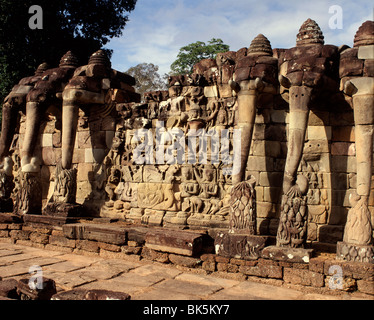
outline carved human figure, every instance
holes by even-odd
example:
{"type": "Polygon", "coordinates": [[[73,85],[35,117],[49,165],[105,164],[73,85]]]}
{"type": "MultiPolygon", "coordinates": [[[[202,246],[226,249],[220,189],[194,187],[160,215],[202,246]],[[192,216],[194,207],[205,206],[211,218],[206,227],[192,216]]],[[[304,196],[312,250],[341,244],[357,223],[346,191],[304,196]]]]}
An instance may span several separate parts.
{"type": "Polygon", "coordinates": [[[280,68],[279,82],[283,88],[289,89],[289,127],[287,156],[283,181],[283,191],[280,220],[277,237],[278,246],[302,247],[306,234],[304,228],[304,223],[300,222],[301,227],[297,233],[292,228],[300,217],[306,220],[304,197],[308,190],[308,184],[305,177],[297,178],[297,170],[302,158],[306,131],[308,122],[309,112],[315,99],[322,93],[333,92],[337,91],[338,71],[338,47],[330,45],[324,45],[324,38],[321,30],[315,21],[308,19],[302,25],[297,36],[296,47],[286,50],[280,68]]]}
{"type": "MultiPolygon", "coordinates": [[[[373,161],[374,110],[374,74],[372,68],[368,67],[373,65],[374,37],[374,21],[365,21],[358,30],[355,36],[353,48],[349,48],[341,53],[340,75],[342,79],[341,82],[341,88],[346,95],[352,98],[352,103],[354,111],[357,172],[357,182],[356,193],[350,196],[350,203],[352,207],[349,211],[345,228],[343,241],[350,246],[369,246],[373,244],[371,218],[370,212],[368,208],[368,204],[371,188],[373,161]],[[350,74],[348,68],[351,63],[362,66],[361,70],[356,71],[355,75],[350,74]]],[[[363,261],[370,260],[365,254],[360,258],[358,252],[355,260],[363,261]]],[[[351,248],[352,252],[358,251],[363,252],[370,252],[365,249],[358,250],[351,248]]],[[[352,259],[355,254],[348,254],[347,258],[352,259]]],[[[374,255],[371,258],[373,263],[374,255]]]]}
{"type": "Polygon", "coordinates": [[[120,182],[120,171],[117,167],[113,166],[110,170],[110,175],[109,175],[107,183],[105,187],[105,190],[108,195],[109,199],[109,202],[112,202],[116,200],[116,196],[115,191],[116,188],[120,182]]]}
{"type": "Polygon", "coordinates": [[[34,86],[41,78],[43,73],[48,69],[48,65],[45,63],[39,65],[35,72],[34,76],[27,77],[20,80],[18,84],[14,86],[9,94],[4,100],[2,111],[2,124],[0,142],[0,162],[3,162],[4,157],[9,156],[9,148],[10,148],[17,124],[18,114],[21,110],[25,114],[26,98],[27,94],[32,90],[34,86]]]}

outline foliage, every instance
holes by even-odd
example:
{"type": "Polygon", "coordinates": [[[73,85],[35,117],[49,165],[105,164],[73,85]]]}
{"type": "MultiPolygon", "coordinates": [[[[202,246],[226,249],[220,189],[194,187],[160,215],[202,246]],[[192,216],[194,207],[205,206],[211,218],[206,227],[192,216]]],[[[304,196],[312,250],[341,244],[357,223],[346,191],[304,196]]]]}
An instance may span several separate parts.
{"type": "Polygon", "coordinates": [[[151,63],[142,63],[133,67],[126,71],[126,73],[134,77],[137,82],[135,86],[136,91],[143,96],[144,93],[150,91],[163,90],[167,90],[167,85],[165,77],[161,77],[159,73],[158,74],[159,67],[151,63]]]}
{"type": "Polygon", "coordinates": [[[172,63],[171,68],[171,74],[175,75],[191,73],[193,66],[201,60],[209,58],[214,59],[216,58],[217,53],[229,51],[229,46],[223,43],[223,40],[219,39],[213,38],[207,44],[203,42],[199,41],[190,44],[181,48],[177,56],[177,59],[172,63]]]}
{"type": "Polygon", "coordinates": [[[1,102],[9,92],[12,86],[22,78],[33,74],[39,64],[46,62],[52,67],[56,67],[63,54],[70,50],[76,54],[82,64],[87,63],[89,55],[101,48],[108,42],[110,38],[120,36],[128,20],[128,12],[134,10],[137,0],[39,0],[0,0],[0,96],[1,102]],[[29,21],[33,14],[29,14],[29,8],[33,5],[39,5],[43,11],[43,29],[30,30],[29,21]]]}

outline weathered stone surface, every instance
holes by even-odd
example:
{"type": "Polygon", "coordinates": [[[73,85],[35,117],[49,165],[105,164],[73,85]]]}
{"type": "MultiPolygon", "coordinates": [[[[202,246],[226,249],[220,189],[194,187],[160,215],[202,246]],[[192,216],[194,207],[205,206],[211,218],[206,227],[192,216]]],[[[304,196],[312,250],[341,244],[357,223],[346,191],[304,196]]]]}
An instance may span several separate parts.
{"type": "Polygon", "coordinates": [[[338,242],[337,243],[337,259],[340,259],[348,261],[357,261],[361,262],[374,263],[374,246],[372,245],[359,245],[347,243],[340,241],[338,242]]]}
{"type": "Polygon", "coordinates": [[[283,274],[283,278],[285,282],[293,284],[300,285],[318,287],[323,287],[324,285],[324,275],[322,274],[307,270],[298,269],[292,268],[284,268],[283,274]]]}
{"type": "Polygon", "coordinates": [[[47,205],[43,210],[42,214],[46,216],[57,217],[81,217],[86,215],[85,209],[82,205],[71,203],[58,203],[55,202],[47,204],[47,205]]]}
{"type": "Polygon", "coordinates": [[[22,217],[16,215],[11,213],[0,212],[0,223],[21,223],[22,221],[22,217]]]}
{"type": "Polygon", "coordinates": [[[357,289],[361,292],[369,294],[374,295],[374,281],[361,280],[357,280],[357,289]]]}
{"type": "Polygon", "coordinates": [[[265,246],[267,238],[262,236],[249,235],[244,233],[234,233],[236,234],[230,233],[225,232],[223,233],[217,233],[215,240],[215,246],[216,254],[220,256],[231,258],[243,259],[247,260],[250,259],[258,259],[261,255],[261,251],[265,246]]]}
{"type": "Polygon", "coordinates": [[[201,252],[202,248],[203,240],[202,234],[185,231],[161,230],[152,230],[147,233],[146,238],[145,247],[155,250],[185,255],[188,256],[193,256],[201,252]]]}
{"type": "Polygon", "coordinates": [[[19,297],[17,293],[17,280],[13,279],[9,279],[3,280],[0,279],[0,295],[1,297],[5,297],[13,299],[18,299],[19,297]]]}
{"type": "Polygon", "coordinates": [[[282,247],[272,246],[267,246],[262,251],[262,256],[263,258],[276,260],[303,263],[309,263],[310,260],[313,254],[313,249],[293,248],[282,247]]]}
{"type": "Polygon", "coordinates": [[[64,235],[70,239],[85,240],[95,240],[101,242],[109,243],[119,245],[125,244],[127,240],[127,233],[125,229],[120,227],[90,224],[80,223],[82,224],[67,224],[63,226],[64,235]]]}
{"type": "Polygon", "coordinates": [[[94,290],[90,289],[92,290],[88,290],[84,296],[84,300],[130,300],[131,296],[128,294],[120,292],[116,292],[108,290],[94,290]]]}
{"type": "Polygon", "coordinates": [[[61,226],[67,223],[76,221],[76,220],[80,218],[70,217],[56,217],[50,216],[36,215],[32,215],[31,214],[23,216],[24,222],[28,225],[33,225],[42,227],[55,226],[61,226]]]}
{"type": "Polygon", "coordinates": [[[21,300],[49,300],[56,292],[56,288],[55,281],[51,279],[43,278],[40,284],[42,288],[37,287],[38,284],[33,282],[34,287],[29,285],[29,279],[22,279],[18,281],[17,288],[17,294],[20,295],[21,300]]]}

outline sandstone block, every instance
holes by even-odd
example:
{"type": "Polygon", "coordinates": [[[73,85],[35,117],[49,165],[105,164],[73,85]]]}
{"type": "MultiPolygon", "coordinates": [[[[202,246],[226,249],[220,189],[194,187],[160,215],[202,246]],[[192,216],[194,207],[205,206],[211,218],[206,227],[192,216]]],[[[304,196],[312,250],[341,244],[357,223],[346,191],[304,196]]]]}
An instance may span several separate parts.
{"type": "Polygon", "coordinates": [[[18,230],[11,230],[9,233],[10,237],[16,240],[28,240],[31,232],[30,231],[18,230]]]}
{"type": "Polygon", "coordinates": [[[309,114],[308,125],[309,126],[322,126],[329,125],[329,114],[331,113],[324,111],[313,111],[311,110],[309,114]]]}
{"type": "Polygon", "coordinates": [[[79,249],[86,251],[98,253],[99,251],[99,246],[98,242],[94,241],[82,240],[77,240],[76,243],[76,248],[79,249]]]}
{"type": "Polygon", "coordinates": [[[347,58],[345,59],[340,59],[339,74],[340,78],[346,77],[349,76],[358,76],[362,75],[363,71],[364,61],[362,60],[357,59],[353,58],[347,58]]]}
{"type": "Polygon", "coordinates": [[[204,261],[202,264],[202,268],[207,271],[212,272],[216,271],[216,262],[204,261]]]}
{"type": "Polygon", "coordinates": [[[103,149],[98,149],[86,148],[85,151],[85,162],[88,163],[101,163],[105,157],[107,153],[107,150],[103,149]]]}
{"type": "Polygon", "coordinates": [[[43,234],[36,232],[32,232],[29,237],[32,242],[41,243],[41,244],[45,244],[49,243],[49,235],[47,234],[43,234]]]}
{"type": "Polygon", "coordinates": [[[310,286],[317,287],[323,287],[324,285],[324,275],[322,274],[307,270],[290,268],[284,268],[284,273],[283,277],[284,281],[290,283],[298,285],[310,286]]]}
{"type": "Polygon", "coordinates": [[[342,155],[355,156],[356,152],[355,145],[355,143],[343,142],[335,142],[331,144],[331,155],[342,155]]]}
{"type": "MultiPolygon", "coordinates": [[[[264,247],[267,239],[266,237],[250,235],[233,233],[221,232],[216,235],[215,241],[214,245],[215,245],[216,254],[223,257],[230,258],[244,259],[246,260],[257,259],[261,255],[261,251],[264,247]]],[[[217,263],[219,261],[216,259],[217,263]]]]}
{"type": "Polygon", "coordinates": [[[355,128],[352,126],[335,126],[337,127],[333,127],[332,134],[332,141],[337,142],[354,142],[355,140],[355,128]]]}
{"type": "Polygon", "coordinates": [[[324,126],[326,127],[318,126],[309,126],[307,130],[308,139],[311,140],[331,140],[332,135],[332,131],[331,126],[324,126]]]}
{"type": "Polygon", "coordinates": [[[42,150],[42,160],[44,164],[45,165],[49,166],[54,165],[58,164],[57,163],[61,158],[62,154],[60,149],[55,149],[52,147],[43,147],[42,150]]]}
{"type": "Polygon", "coordinates": [[[152,230],[147,233],[145,246],[151,249],[166,252],[180,254],[188,256],[193,256],[198,254],[202,250],[203,238],[201,234],[190,232],[185,232],[170,230],[152,230]]]}
{"type": "Polygon", "coordinates": [[[64,234],[67,238],[81,240],[95,240],[99,242],[103,242],[117,245],[121,245],[126,243],[127,239],[127,234],[125,229],[120,227],[112,226],[101,225],[87,224],[67,224],[63,226],[63,230],[64,234]]]}
{"type": "Polygon", "coordinates": [[[53,147],[53,134],[51,133],[44,133],[43,135],[42,133],[41,142],[41,146],[44,147],[53,147]]]}
{"type": "Polygon", "coordinates": [[[204,87],[204,94],[207,98],[211,98],[218,97],[218,90],[216,86],[208,86],[204,87]]]}
{"type": "Polygon", "coordinates": [[[319,228],[319,240],[320,242],[333,243],[337,243],[337,242],[342,240],[343,236],[344,228],[344,226],[336,225],[324,225],[319,228]]]}
{"type": "Polygon", "coordinates": [[[75,240],[70,240],[63,236],[57,236],[51,235],[49,239],[49,244],[52,245],[66,247],[71,248],[75,248],[75,240]]]}
{"type": "Polygon", "coordinates": [[[285,261],[301,263],[309,263],[313,253],[313,249],[294,248],[282,247],[272,246],[268,246],[263,249],[262,253],[262,257],[266,259],[272,259],[280,261],[285,261]]]}
{"type": "Polygon", "coordinates": [[[247,166],[247,170],[260,171],[266,172],[271,171],[273,171],[274,160],[270,157],[260,156],[249,156],[248,159],[247,166]]]}
{"type": "Polygon", "coordinates": [[[362,280],[357,280],[357,287],[358,291],[368,294],[374,295],[374,281],[362,280]]]}
{"type": "Polygon", "coordinates": [[[365,46],[360,46],[358,49],[358,59],[374,59],[374,45],[369,45],[365,46]]]}
{"type": "Polygon", "coordinates": [[[199,265],[200,263],[200,259],[173,254],[169,254],[169,260],[174,264],[183,266],[191,268],[193,268],[199,265]]]}
{"type": "Polygon", "coordinates": [[[366,60],[364,64],[364,71],[363,76],[366,77],[374,77],[374,60],[372,59],[370,60],[366,60]]]}

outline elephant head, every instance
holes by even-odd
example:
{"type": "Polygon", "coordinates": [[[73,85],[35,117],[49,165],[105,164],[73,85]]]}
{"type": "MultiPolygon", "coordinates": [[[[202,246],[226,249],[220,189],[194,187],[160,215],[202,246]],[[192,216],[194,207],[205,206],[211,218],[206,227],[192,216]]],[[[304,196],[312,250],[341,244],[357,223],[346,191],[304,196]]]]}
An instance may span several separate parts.
{"type": "Polygon", "coordinates": [[[112,69],[110,61],[103,50],[98,50],[89,57],[88,64],[77,69],[74,75],[65,88],[62,95],[63,99],[62,124],[62,169],[69,169],[71,167],[78,120],[78,112],[80,107],[86,113],[96,112],[102,115],[108,114],[114,107],[116,103],[140,102],[140,95],[134,92],[132,88],[128,90],[125,89],[135,85],[135,79],[128,75],[112,69]],[[93,108],[95,105],[100,107],[93,108]]]}
{"type": "Polygon", "coordinates": [[[0,142],[0,162],[5,157],[9,155],[9,150],[17,125],[18,112],[21,111],[25,112],[26,101],[26,97],[28,93],[32,90],[35,84],[41,79],[41,75],[48,69],[48,65],[45,63],[39,65],[35,72],[34,76],[32,76],[21,79],[17,85],[13,87],[12,91],[9,94],[4,100],[2,112],[2,124],[0,142]]]}
{"type": "Polygon", "coordinates": [[[74,71],[78,65],[78,61],[75,55],[69,51],[62,57],[58,68],[50,69],[46,70],[41,76],[41,79],[37,82],[32,90],[27,94],[26,101],[26,131],[23,144],[21,156],[21,164],[23,172],[37,172],[40,170],[37,159],[32,160],[42,117],[51,105],[55,105],[59,106],[61,102],[59,98],[65,86],[73,74],[74,71]]]}
{"type": "Polygon", "coordinates": [[[283,183],[283,194],[282,198],[280,222],[277,235],[277,245],[282,246],[301,247],[305,241],[306,233],[306,203],[304,197],[308,189],[308,185],[303,176],[297,177],[297,172],[303,153],[304,144],[310,110],[316,98],[327,90],[336,90],[338,83],[337,67],[338,63],[338,47],[324,44],[322,32],[315,21],[308,19],[301,27],[297,36],[296,47],[286,50],[280,66],[279,82],[281,86],[281,92],[288,91],[289,108],[288,147],[283,183]]]}
{"type": "Polygon", "coordinates": [[[357,168],[357,181],[356,194],[351,195],[350,201],[352,207],[349,211],[345,228],[343,242],[355,245],[368,245],[372,244],[372,230],[368,200],[370,195],[373,163],[374,109],[374,74],[372,70],[369,66],[373,64],[374,39],[373,35],[374,25],[374,21],[365,21],[358,30],[355,36],[353,48],[348,48],[341,53],[341,60],[339,73],[341,78],[341,89],[347,97],[351,100],[354,112],[356,156],[357,168]],[[357,66],[361,66],[361,69],[352,70],[351,66],[353,63],[357,66]]]}

